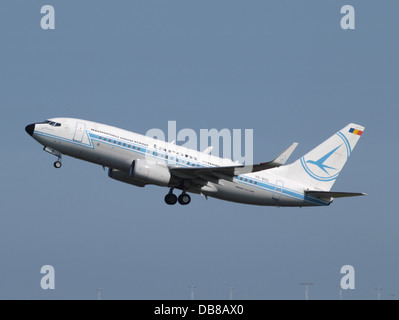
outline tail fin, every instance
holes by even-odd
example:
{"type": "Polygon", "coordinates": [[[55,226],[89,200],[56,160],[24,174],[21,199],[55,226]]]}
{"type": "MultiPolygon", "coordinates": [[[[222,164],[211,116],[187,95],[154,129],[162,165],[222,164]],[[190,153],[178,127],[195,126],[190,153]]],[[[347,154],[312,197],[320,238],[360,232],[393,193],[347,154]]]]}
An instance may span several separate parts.
{"type": "Polygon", "coordinates": [[[311,190],[315,190],[330,191],[338,176],[352,152],[364,130],[363,126],[351,123],[295,162],[289,165],[278,168],[275,174],[281,174],[307,187],[311,190]]]}

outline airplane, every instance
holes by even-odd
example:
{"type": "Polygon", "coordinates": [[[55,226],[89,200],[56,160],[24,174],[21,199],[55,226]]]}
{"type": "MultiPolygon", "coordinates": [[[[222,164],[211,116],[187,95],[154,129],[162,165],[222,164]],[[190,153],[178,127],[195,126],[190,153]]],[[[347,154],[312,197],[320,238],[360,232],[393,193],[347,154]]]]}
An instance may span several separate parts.
{"type": "Polygon", "coordinates": [[[364,127],[353,123],[349,124],[315,148],[291,164],[285,164],[299,143],[294,143],[272,161],[255,164],[239,164],[229,159],[221,158],[210,154],[211,147],[202,152],[104,124],[73,118],[52,118],[42,122],[32,123],[25,127],[26,132],[44,147],[43,150],[59,158],[54,163],[54,168],[60,168],[62,164],[62,156],[65,155],[100,165],[108,169],[108,176],[113,179],[139,187],[154,185],[170,188],[163,201],[169,205],[179,204],[188,205],[191,201],[191,193],[238,203],[265,206],[288,207],[329,206],[335,198],[367,195],[363,193],[330,191],[333,185],[365,129],[364,127]],[[178,197],[174,193],[175,188],[182,191],[178,197]]]}

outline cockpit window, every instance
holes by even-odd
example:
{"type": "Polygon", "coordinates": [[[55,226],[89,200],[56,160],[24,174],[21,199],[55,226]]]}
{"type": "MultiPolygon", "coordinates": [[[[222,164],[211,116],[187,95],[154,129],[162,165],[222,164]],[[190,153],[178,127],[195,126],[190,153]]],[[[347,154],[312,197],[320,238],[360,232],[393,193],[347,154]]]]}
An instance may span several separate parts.
{"type": "Polygon", "coordinates": [[[61,127],[61,123],[54,122],[49,120],[46,120],[42,123],[46,123],[52,126],[57,127],[61,127]]]}

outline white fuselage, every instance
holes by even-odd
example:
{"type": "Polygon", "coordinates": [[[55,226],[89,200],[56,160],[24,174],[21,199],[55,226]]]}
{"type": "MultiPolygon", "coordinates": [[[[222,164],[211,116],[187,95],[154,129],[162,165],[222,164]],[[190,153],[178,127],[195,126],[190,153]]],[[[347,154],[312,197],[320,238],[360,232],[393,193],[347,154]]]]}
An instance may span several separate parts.
{"type": "MultiPolygon", "coordinates": [[[[58,127],[47,123],[35,123],[32,137],[45,147],[51,148],[59,153],[107,167],[128,174],[133,160],[142,159],[165,166],[204,167],[232,166],[238,164],[228,159],[224,159],[180,146],[114,127],[89,121],[69,118],[54,118],[49,120],[62,124],[58,127]]],[[[199,186],[192,183],[186,185],[186,191],[200,194],[224,200],[248,204],[271,206],[318,206],[329,205],[330,201],[326,201],[306,196],[304,192],[305,187],[284,177],[275,174],[275,169],[269,169],[248,174],[244,174],[234,177],[221,177],[217,179],[210,179],[206,185],[199,186]]],[[[147,184],[139,181],[129,183],[140,186],[147,184]]]]}

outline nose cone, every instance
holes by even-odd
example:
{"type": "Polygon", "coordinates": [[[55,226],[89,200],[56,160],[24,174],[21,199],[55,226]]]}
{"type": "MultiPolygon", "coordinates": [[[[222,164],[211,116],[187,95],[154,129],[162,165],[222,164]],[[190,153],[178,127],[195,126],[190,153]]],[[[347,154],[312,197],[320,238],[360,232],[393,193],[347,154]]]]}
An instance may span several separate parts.
{"type": "Polygon", "coordinates": [[[25,127],[25,131],[31,136],[33,135],[35,128],[35,124],[30,124],[25,127]]]}

